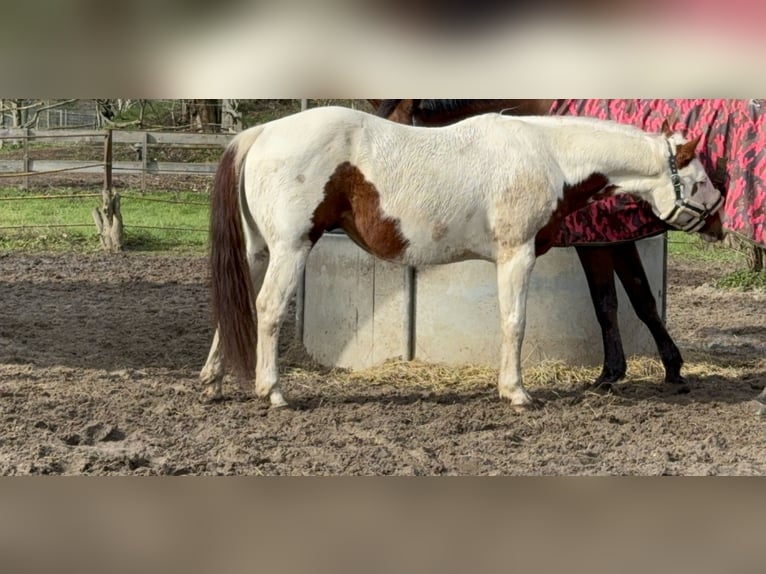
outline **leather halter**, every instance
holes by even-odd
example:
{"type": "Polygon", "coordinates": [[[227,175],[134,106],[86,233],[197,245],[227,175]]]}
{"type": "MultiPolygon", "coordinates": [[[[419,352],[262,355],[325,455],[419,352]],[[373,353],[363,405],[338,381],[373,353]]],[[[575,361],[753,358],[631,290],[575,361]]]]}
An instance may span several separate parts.
{"type": "Polygon", "coordinates": [[[672,226],[687,232],[696,231],[703,227],[708,216],[716,212],[723,205],[723,198],[720,193],[713,205],[709,207],[691,198],[683,196],[683,187],[674,152],[670,140],[666,140],[669,152],[669,164],[675,195],[675,205],[669,214],[659,218],[672,226]]]}

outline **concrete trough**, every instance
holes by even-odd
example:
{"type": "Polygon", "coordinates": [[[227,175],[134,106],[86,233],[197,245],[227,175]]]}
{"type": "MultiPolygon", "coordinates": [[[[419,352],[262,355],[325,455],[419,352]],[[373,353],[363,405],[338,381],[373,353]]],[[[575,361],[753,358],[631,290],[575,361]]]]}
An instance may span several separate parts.
{"type": "MultiPolygon", "coordinates": [[[[415,359],[433,363],[499,365],[501,335],[494,264],[482,261],[469,261],[447,265],[413,269],[377,260],[362,250],[343,234],[326,234],[316,245],[309,258],[298,308],[303,342],[309,354],[323,365],[362,369],[396,358],[415,359]]],[[[522,356],[526,367],[551,359],[584,366],[600,364],[603,358],[601,334],[590,299],[586,280],[574,248],[555,248],[538,260],[532,275],[527,310],[527,324],[522,356]]],[[[626,355],[656,354],[655,345],[647,328],[637,318],[624,291],[618,281],[619,319],[626,355]]],[[[638,242],[639,251],[660,310],[665,313],[665,236],[658,236],[638,242]]]]}

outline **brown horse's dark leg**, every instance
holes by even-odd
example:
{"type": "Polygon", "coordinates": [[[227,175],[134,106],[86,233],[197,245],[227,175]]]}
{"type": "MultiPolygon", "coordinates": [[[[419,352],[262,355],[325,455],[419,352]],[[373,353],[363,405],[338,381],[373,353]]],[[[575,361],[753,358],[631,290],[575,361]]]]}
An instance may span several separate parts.
{"type": "Polygon", "coordinates": [[[665,381],[670,383],[685,384],[685,380],[680,373],[683,362],[680,352],[668,332],[658,312],[655,298],[652,294],[635,242],[630,242],[612,245],[614,269],[624,288],[639,319],[647,325],[655,341],[666,372],[665,381]]]}
{"type": "Polygon", "coordinates": [[[614,275],[614,266],[611,248],[596,246],[589,247],[577,246],[576,250],[586,276],[596,316],[602,331],[602,336],[604,355],[604,361],[601,374],[595,381],[594,385],[607,385],[620,380],[625,376],[627,367],[621,340],[617,318],[618,305],[614,275]]]}

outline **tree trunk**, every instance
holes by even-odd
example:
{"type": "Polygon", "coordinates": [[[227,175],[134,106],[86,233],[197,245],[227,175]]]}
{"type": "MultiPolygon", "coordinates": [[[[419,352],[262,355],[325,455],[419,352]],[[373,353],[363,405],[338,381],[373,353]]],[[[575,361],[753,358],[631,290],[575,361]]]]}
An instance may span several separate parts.
{"type": "Polygon", "coordinates": [[[102,248],[108,252],[112,253],[121,251],[124,243],[124,231],[123,222],[120,210],[120,197],[118,193],[113,193],[112,186],[112,131],[108,129],[105,143],[104,156],[104,187],[102,193],[102,206],[93,209],[92,215],[98,231],[102,248]]]}
{"type": "Polygon", "coordinates": [[[238,132],[242,130],[242,115],[238,110],[239,104],[239,100],[229,99],[223,99],[221,102],[221,109],[222,113],[221,122],[221,131],[238,132]]]}
{"type": "Polygon", "coordinates": [[[186,100],[186,113],[192,130],[207,132],[215,132],[219,131],[222,121],[222,109],[221,100],[213,99],[193,99],[191,100],[186,100]]]}
{"type": "Polygon", "coordinates": [[[23,123],[22,112],[23,100],[18,100],[10,99],[7,100],[8,104],[8,111],[10,112],[11,120],[11,128],[17,128],[21,127],[23,123]]]}
{"type": "Polygon", "coordinates": [[[124,243],[124,231],[123,222],[120,210],[120,197],[118,193],[114,193],[110,190],[104,190],[102,194],[102,204],[100,208],[94,208],[92,214],[99,234],[99,238],[103,249],[108,252],[113,253],[121,251],[124,243]]]}

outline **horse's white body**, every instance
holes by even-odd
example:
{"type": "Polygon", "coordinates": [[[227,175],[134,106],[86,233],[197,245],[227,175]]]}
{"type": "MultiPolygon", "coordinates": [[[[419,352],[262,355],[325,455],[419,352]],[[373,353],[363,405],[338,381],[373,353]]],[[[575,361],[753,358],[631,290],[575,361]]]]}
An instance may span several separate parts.
{"type": "MultiPolygon", "coordinates": [[[[370,252],[400,263],[418,266],[476,258],[496,261],[504,343],[499,379],[499,394],[520,406],[531,401],[521,382],[520,351],[523,337],[528,280],[535,261],[535,237],[565,200],[565,192],[589,182],[585,192],[590,196],[608,186],[646,198],[658,214],[669,212],[676,199],[670,170],[668,141],[675,152],[686,144],[679,134],[667,138],[609,122],[571,117],[511,117],[494,114],[474,117],[439,129],[405,126],[347,108],[318,108],[244,131],[230,145],[232,162],[222,162],[220,169],[238,173],[239,194],[217,188],[214,193],[238,198],[257,315],[256,392],[276,405],[285,404],[277,382],[276,358],[278,329],[314,241],[328,226],[341,226],[370,252]]],[[[201,375],[211,396],[220,397],[223,373],[218,338],[233,337],[223,323],[240,319],[220,307],[215,314],[220,327],[201,375]]],[[[695,201],[711,206],[720,198],[696,158],[679,165],[684,197],[694,192],[695,201]]],[[[226,290],[227,263],[213,264],[213,277],[226,290]]],[[[213,214],[213,251],[231,247],[216,244],[216,226],[227,225],[213,214]]],[[[223,354],[236,363],[233,350],[223,354]]]]}

